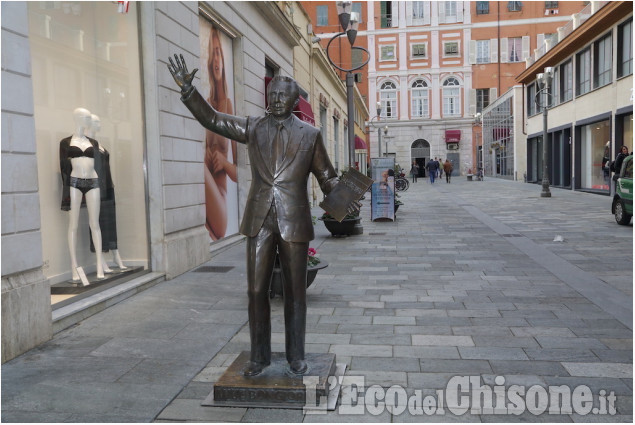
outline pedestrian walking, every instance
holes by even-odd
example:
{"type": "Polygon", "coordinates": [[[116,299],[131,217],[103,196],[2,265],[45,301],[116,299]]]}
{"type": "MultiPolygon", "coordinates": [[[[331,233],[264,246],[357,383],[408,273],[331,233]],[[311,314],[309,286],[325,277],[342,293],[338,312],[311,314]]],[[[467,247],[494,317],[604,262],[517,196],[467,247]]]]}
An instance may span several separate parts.
{"type": "Polygon", "coordinates": [[[446,177],[446,183],[450,183],[451,181],[451,176],[453,169],[453,165],[447,158],[443,165],[443,167],[446,177]]]}
{"type": "Polygon", "coordinates": [[[443,166],[444,162],[443,162],[442,158],[439,158],[438,164],[438,173],[437,177],[440,178],[442,177],[443,173],[443,166]]]}
{"type": "Polygon", "coordinates": [[[434,183],[438,168],[439,164],[438,161],[432,159],[426,164],[425,168],[428,170],[430,181],[430,183],[434,183]]]}
{"type": "Polygon", "coordinates": [[[410,173],[413,183],[416,182],[419,171],[419,168],[416,162],[414,160],[412,163],[412,166],[410,170],[410,173]]]}

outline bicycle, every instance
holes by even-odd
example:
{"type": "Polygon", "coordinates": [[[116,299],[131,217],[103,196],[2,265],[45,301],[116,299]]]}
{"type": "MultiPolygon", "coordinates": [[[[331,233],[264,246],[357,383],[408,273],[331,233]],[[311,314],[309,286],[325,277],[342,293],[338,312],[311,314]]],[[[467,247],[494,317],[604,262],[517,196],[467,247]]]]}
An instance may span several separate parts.
{"type": "Polygon", "coordinates": [[[395,187],[396,191],[404,191],[408,190],[409,186],[409,182],[406,178],[402,177],[397,177],[395,180],[395,187]]]}

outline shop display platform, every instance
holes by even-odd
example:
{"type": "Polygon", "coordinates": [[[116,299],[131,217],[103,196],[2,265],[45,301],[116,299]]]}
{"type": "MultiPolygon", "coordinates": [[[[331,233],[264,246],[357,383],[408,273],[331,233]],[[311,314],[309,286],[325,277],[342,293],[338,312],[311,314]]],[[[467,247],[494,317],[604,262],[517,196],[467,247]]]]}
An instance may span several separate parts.
{"type": "Polygon", "coordinates": [[[51,285],[51,295],[73,295],[82,294],[93,289],[104,286],[120,279],[136,273],[144,269],[142,266],[130,266],[123,270],[116,267],[112,267],[112,273],[106,273],[104,279],[98,279],[95,273],[86,274],[90,285],[86,286],[83,286],[81,281],[75,282],[70,280],[56,284],[51,285]]]}
{"type": "Polygon", "coordinates": [[[308,371],[303,375],[295,375],[289,369],[285,353],[272,353],[271,364],[263,370],[261,374],[251,377],[243,376],[243,370],[250,357],[249,351],[243,351],[229,367],[214,385],[213,390],[203,402],[203,406],[247,407],[301,409],[312,409],[334,410],[341,386],[341,379],[346,368],[346,364],[336,364],[336,355],[331,353],[306,353],[306,361],[309,367],[308,371]],[[304,385],[311,379],[313,384],[304,385]]]}

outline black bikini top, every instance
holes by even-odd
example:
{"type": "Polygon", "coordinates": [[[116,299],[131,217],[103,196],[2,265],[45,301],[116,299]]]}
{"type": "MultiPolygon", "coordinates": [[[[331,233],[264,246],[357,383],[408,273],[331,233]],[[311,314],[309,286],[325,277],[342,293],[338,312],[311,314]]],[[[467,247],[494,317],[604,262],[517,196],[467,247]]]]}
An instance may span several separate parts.
{"type": "Polygon", "coordinates": [[[68,149],[68,157],[71,158],[86,157],[90,158],[94,158],[94,148],[91,146],[84,150],[76,146],[70,146],[68,149]]]}

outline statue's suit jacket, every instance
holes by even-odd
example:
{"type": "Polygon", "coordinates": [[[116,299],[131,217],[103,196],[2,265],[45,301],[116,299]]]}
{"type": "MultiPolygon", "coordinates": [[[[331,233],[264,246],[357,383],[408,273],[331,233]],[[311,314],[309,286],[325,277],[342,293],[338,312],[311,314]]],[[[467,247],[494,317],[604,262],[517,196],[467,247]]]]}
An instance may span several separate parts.
{"type": "Polygon", "coordinates": [[[225,137],[247,145],[252,173],[252,182],[240,230],[242,234],[253,237],[257,235],[273,203],[275,205],[281,237],[287,242],[308,242],[314,238],[314,233],[307,190],[308,177],[311,172],[315,175],[324,193],[328,194],[338,181],[336,173],[329,159],[319,130],[292,115],[289,137],[282,162],[278,168],[274,171],[269,156],[272,141],[268,129],[270,116],[242,118],[220,113],[213,110],[197,90],[193,89],[180,98],[199,122],[206,128],[225,137]]]}

